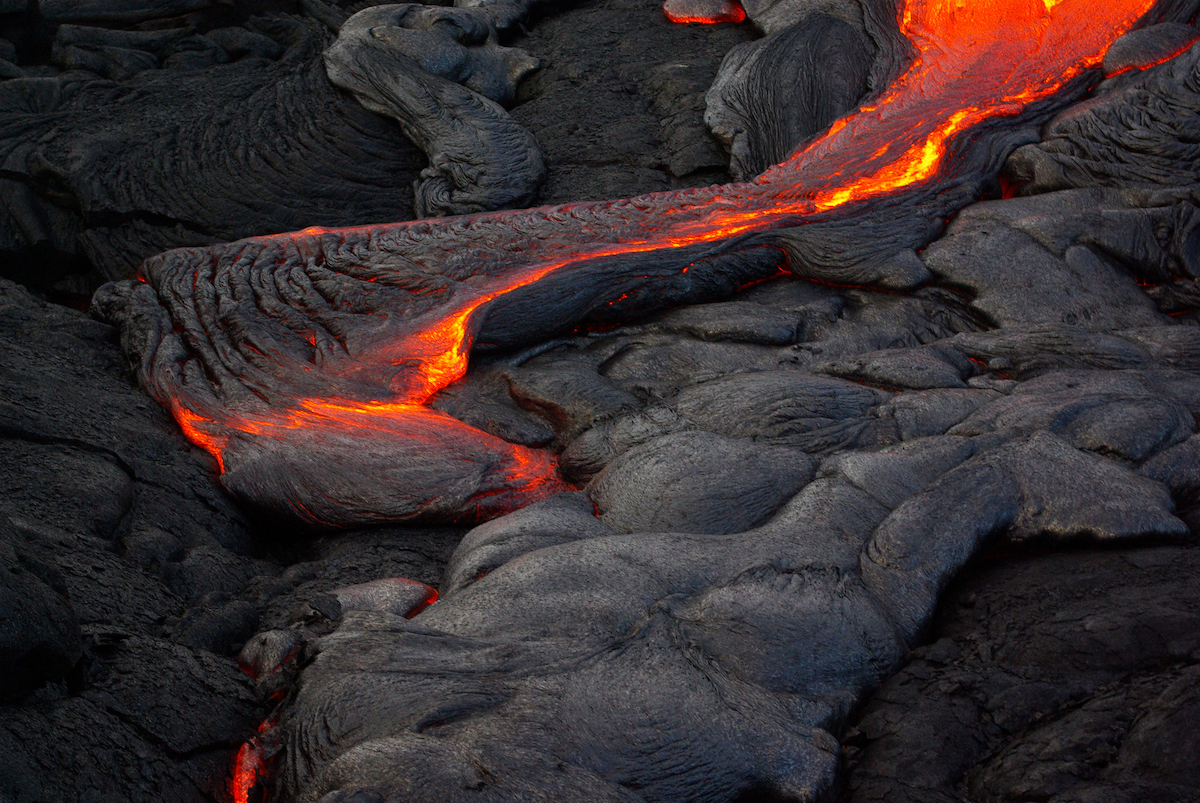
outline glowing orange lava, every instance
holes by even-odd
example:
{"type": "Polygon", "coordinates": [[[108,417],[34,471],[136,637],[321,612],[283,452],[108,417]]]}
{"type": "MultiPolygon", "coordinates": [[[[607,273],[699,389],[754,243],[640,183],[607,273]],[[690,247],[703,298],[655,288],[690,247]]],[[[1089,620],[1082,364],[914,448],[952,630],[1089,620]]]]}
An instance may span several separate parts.
{"type": "Polygon", "coordinates": [[[746,16],[745,10],[737,0],[667,0],[663,7],[664,14],[671,22],[708,24],[727,23],[739,23],[745,20],[746,16]]]}
{"type": "Polygon", "coordinates": [[[405,618],[411,619],[423,611],[430,606],[437,602],[439,595],[436,589],[426,586],[427,593],[425,597],[422,601],[406,614],[405,618]]]}
{"type": "Polygon", "coordinates": [[[254,737],[241,745],[235,758],[231,784],[231,793],[234,803],[251,803],[251,796],[265,779],[267,773],[265,754],[258,737],[254,737]]]}
{"type": "MultiPolygon", "coordinates": [[[[392,376],[387,401],[301,397],[289,408],[256,415],[203,415],[176,402],[173,412],[189,438],[222,461],[233,430],[258,437],[285,438],[292,428],[373,431],[404,438],[406,419],[440,417],[448,432],[470,427],[423,406],[433,394],[463,376],[483,308],[502,295],[600,258],[692,246],[804,223],[840,209],[956,177],[958,154],[980,122],[1017,114],[1063,90],[1100,63],[1109,45],[1150,11],[1156,0],[908,0],[899,10],[900,30],[912,43],[916,55],[908,69],[879,98],[836,122],[826,133],[751,182],[628,199],[366,227],[371,238],[418,262],[450,254],[487,263],[488,270],[457,286],[440,308],[397,329],[395,337],[354,353],[357,364],[392,376]],[[497,240],[496,227],[513,232],[506,240],[497,240]]],[[[564,488],[553,459],[543,451],[507,444],[509,459],[504,469],[526,503],[564,488]]],[[[282,236],[317,248],[340,233],[314,229],[282,236]]],[[[480,515],[503,512],[482,501],[480,515]]]]}

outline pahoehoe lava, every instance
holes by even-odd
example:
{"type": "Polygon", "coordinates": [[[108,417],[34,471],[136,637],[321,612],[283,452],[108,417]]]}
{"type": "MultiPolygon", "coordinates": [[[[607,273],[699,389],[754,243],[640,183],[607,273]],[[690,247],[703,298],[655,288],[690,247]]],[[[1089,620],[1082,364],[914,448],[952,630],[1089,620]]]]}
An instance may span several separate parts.
{"type": "MultiPolygon", "coordinates": [[[[0,180],[24,188],[4,210],[58,209],[81,226],[101,272],[147,254],[149,243],[197,246],[150,257],[138,277],[104,287],[92,313],[116,325],[139,382],[171,415],[120,385],[114,329],[0,283],[5,378],[48,373],[0,397],[0,438],[19,444],[0,474],[0,676],[13,721],[0,722],[0,747],[33,756],[20,733],[45,739],[35,758],[0,769],[0,797],[139,794],[165,778],[158,796],[347,803],[401,801],[1190,800],[1200,788],[1200,588],[1192,544],[1200,524],[1200,3],[1109,0],[667,1],[667,19],[713,22],[744,16],[765,36],[730,51],[704,99],[711,76],[680,59],[647,72],[660,116],[706,121],[740,183],[496,213],[527,201],[548,168],[547,198],[565,197],[562,138],[529,125],[542,83],[575,84],[581,76],[529,45],[555,71],[517,83],[532,64],[511,27],[533,4],[520,0],[453,8],[370,5],[356,15],[305,0],[310,22],[255,23],[293,43],[283,56],[224,65],[202,75],[239,76],[213,95],[268,119],[290,108],[316,110],[312,123],[257,141],[242,131],[226,164],[181,162],[172,176],[236,175],[254,184],[279,166],[316,160],[313,201],[287,202],[305,173],[264,196],[255,220],[234,214],[235,187],[173,198],[151,188],[138,195],[216,225],[247,225],[264,236],[182,232],[171,217],[92,216],[140,168],[36,169],[65,142],[73,119],[109,91],[115,106],[94,123],[100,129],[139,103],[187,105],[205,81],[199,72],[168,102],[171,75],[144,66],[251,48],[273,53],[265,37],[60,26],[55,59],[114,74],[0,83],[0,110],[19,97],[45,104],[1,120],[38,141],[0,132],[10,170],[0,180]],[[321,207],[359,224],[402,197],[431,212],[485,210],[475,215],[278,233],[280,223],[321,207]],[[364,151],[329,143],[388,144],[399,131],[428,153],[425,172],[353,169],[364,151]],[[245,102],[247,86],[275,82],[280,103],[245,102]],[[98,398],[70,390],[105,377],[98,398]],[[212,478],[257,515],[249,521],[212,478]],[[256,709],[231,656],[252,679],[256,709]]],[[[689,140],[687,163],[709,160],[716,142],[689,140]]],[[[605,159],[595,131],[581,160],[605,159]]],[[[45,15],[70,13],[59,0],[41,0],[45,15]]]]}
{"type": "MultiPolygon", "coordinates": [[[[585,496],[572,495],[547,452],[504,442],[423,405],[466,373],[470,348],[513,349],[590,324],[629,320],[665,306],[716,300],[775,273],[903,291],[929,280],[971,219],[964,216],[923,260],[916,256],[950,215],[970,201],[1035,124],[1080,95],[1112,43],[1151,13],[1150,2],[1092,6],[1063,2],[910,3],[897,8],[864,6],[863,29],[874,41],[870,74],[889,83],[778,166],[743,184],[606,202],[337,231],[313,230],[167,254],[145,263],[142,281],[102,289],[95,304],[121,325],[145,386],[220,463],[225,487],[256,506],[323,525],[411,518],[472,520],[524,508],[470,533],[450,563],[446,598],[407,624],[402,611],[343,611],[329,636],[293,629],[263,634],[242,655],[291,696],[255,743],[281,752],[276,793],[289,800],[730,800],[746,794],[813,801],[831,795],[837,767],[836,731],[862,695],[894,670],[925,629],[943,585],[992,536],[1118,540],[1185,536],[1166,486],[1100,454],[1140,462],[1190,437],[1192,414],[1153,371],[1115,388],[1071,376],[1124,349],[1084,330],[1045,331],[1042,345],[1006,346],[1005,329],[984,333],[963,309],[956,336],[935,344],[808,365],[813,374],[763,373],[681,389],[656,412],[601,386],[579,400],[641,417],[622,436],[620,412],[601,428],[574,425],[570,405],[550,407],[569,476],[592,479],[585,496]],[[1049,373],[996,398],[966,386],[974,362],[1008,361],[1049,349],[1067,373],[1049,373]],[[941,387],[959,394],[915,403],[915,393],[870,391],[849,379],[929,393],[941,387]],[[1161,427],[1136,434],[1113,424],[1127,408],[1161,427]]],[[[1119,324],[1129,350],[1159,349],[1126,367],[1164,366],[1191,347],[1161,333],[1154,305],[1132,301],[1119,324]]],[[[1080,274],[1113,248],[1066,230],[1049,248],[1080,274]]],[[[1010,175],[1059,188],[1079,185],[1028,147],[1012,158],[1010,175]]],[[[996,323],[1045,324],[1036,312],[1004,307],[1004,288],[975,286],[977,309],[996,323]]],[[[1160,240],[1160,278],[1190,271],[1192,223],[1174,219],[1182,247],[1160,240]]],[[[535,408],[542,396],[517,367],[503,374],[513,398],[535,408]]],[[[958,285],[987,284],[950,258],[938,275],[958,285]]],[[[243,787],[267,750],[258,745],[239,764],[243,787]]],[[[1192,11],[1160,8],[1155,21],[1192,11]]]]}
{"type": "MultiPolygon", "coordinates": [[[[909,289],[930,277],[913,250],[925,246],[946,218],[976,195],[1010,149],[1030,135],[1025,127],[1079,94],[1111,43],[1151,13],[1151,0],[1105,3],[1084,12],[1075,0],[961,3],[913,0],[904,4],[864,4],[864,29],[877,41],[875,75],[892,77],[886,88],[781,164],[747,183],[613,201],[329,231],[317,229],[165,254],[142,264],[143,286],[122,283],[99,290],[94,306],[102,317],[122,325],[140,367],[142,386],[172,411],[191,440],[217,456],[225,488],[255,506],[315,524],[334,526],[396,520],[472,521],[490,517],[565,489],[551,457],[463,427],[425,406],[432,395],[464,375],[471,346],[512,347],[554,335],[582,322],[619,320],[660,307],[721,298],[744,284],[779,272],[836,282],[909,289]],[[365,474],[381,478],[364,488],[365,474]]],[[[1155,19],[1179,11],[1160,8],[1155,19]]]]}

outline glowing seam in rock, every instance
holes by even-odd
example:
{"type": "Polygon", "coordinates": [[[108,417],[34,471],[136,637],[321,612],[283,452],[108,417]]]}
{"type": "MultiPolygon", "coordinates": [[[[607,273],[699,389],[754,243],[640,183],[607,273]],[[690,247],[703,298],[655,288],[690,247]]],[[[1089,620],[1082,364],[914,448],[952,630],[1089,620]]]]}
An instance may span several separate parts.
{"type": "Polygon", "coordinates": [[[692,6],[696,4],[687,5],[686,9],[676,9],[672,3],[668,1],[663,7],[664,13],[668,20],[675,23],[695,23],[706,24],[729,23],[739,23],[744,21],[746,17],[744,9],[737,0],[729,0],[729,2],[717,2],[711,8],[705,7],[701,10],[692,6]]]}

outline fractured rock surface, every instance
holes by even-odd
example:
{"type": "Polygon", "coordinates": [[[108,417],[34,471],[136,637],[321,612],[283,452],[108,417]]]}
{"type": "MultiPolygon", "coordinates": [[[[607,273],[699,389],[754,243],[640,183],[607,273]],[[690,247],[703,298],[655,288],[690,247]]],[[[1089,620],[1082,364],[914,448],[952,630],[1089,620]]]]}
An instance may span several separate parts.
{"type": "MultiPolygon", "coordinates": [[[[0,706],[0,796],[15,800],[230,800],[229,775],[234,753],[264,717],[231,658],[254,632],[318,616],[332,590],[398,575],[437,585],[461,530],[384,529],[317,538],[247,520],[213,482],[211,458],[183,441],[171,420],[129,382],[114,330],[4,282],[0,371],[0,450],[6,459],[0,482],[1,549],[7,579],[0,590],[5,698],[0,706]]],[[[271,151],[281,130],[318,133],[308,143],[377,137],[377,143],[347,154],[334,147],[307,164],[270,158],[262,169],[236,161],[246,153],[234,144],[221,162],[203,161],[200,185],[232,192],[233,208],[197,210],[195,214],[225,214],[228,229],[202,238],[164,218],[99,214],[89,223],[121,231],[111,239],[123,273],[160,248],[230,238],[262,230],[260,218],[284,216],[279,228],[306,227],[327,211],[326,226],[362,222],[363,203],[380,208],[369,219],[385,221],[407,218],[421,156],[388,121],[335,94],[317,107],[302,80],[288,77],[289,52],[273,36],[297,29],[297,22],[273,18],[251,26],[207,27],[197,42],[184,28],[142,32],[90,27],[97,19],[58,28],[69,96],[116,94],[115,108],[89,111],[98,126],[109,112],[136,119],[193,112],[209,126],[206,108],[186,109],[200,91],[235,118],[242,77],[285,74],[278,96],[292,123],[220,128],[210,133],[271,151]],[[321,201],[321,181],[304,178],[328,168],[351,191],[350,208],[321,201]],[[138,79],[144,91],[123,95],[119,82],[138,79]],[[231,62],[213,64],[223,49],[231,62]]],[[[72,202],[5,180],[2,203],[18,205],[20,226],[33,226],[69,253],[76,253],[79,225],[72,202]]],[[[684,161],[677,178],[658,162],[643,173],[669,183],[726,181],[719,147],[703,129],[702,106],[688,105],[671,124],[685,142],[708,142],[707,179],[690,178],[684,161]]],[[[592,197],[635,193],[632,157],[620,153],[611,164],[552,165],[551,176],[571,171],[574,183],[613,187],[592,197]]],[[[41,289],[73,270],[101,276],[104,262],[58,264],[36,251],[28,261],[5,259],[5,271],[41,289]]],[[[698,31],[686,35],[699,76],[687,104],[702,96],[729,41],[747,38],[735,28],[710,42],[698,31]]],[[[118,168],[144,200],[164,173],[136,151],[118,168]]],[[[686,30],[669,26],[652,3],[638,13],[656,26],[638,50],[656,54],[686,30]]],[[[665,124],[649,90],[629,97],[643,109],[641,127],[624,133],[623,148],[665,124]]],[[[18,57],[0,38],[0,76],[26,74],[34,87],[51,88],[42,76],[60,69],[29,65],[3,73],[18,57]]],[[[75,115],[61,134],[114,157],[122,155],[97,140],[75,115]]],[[[538,44],[567,54],[583,23],[543,35],[538,44]]],[[[549,103],[524,120],[539,131],[561,124],[564,113],[549,103]]],[[[576,94],[597,98],[604,77],[572,77],[576,94]]],[[[630,86],[659,61],[626,64],[630,86]]],[[[188,192],[154,196],[175,205],[197,202],[188,192]]],[[[193,142],[198,126],[158,129],[193,142]]],[[[614,32],[627,23],[628,12],[610,11],[607,24],[614,32]]],[[[36,143],[25,128],[12,140],[21,148],[36,143]]],[[[88,286],[68,277],[63,289],[84,294],[88,286]]],[[[174,160],[174,146],[162,146],[163,160],[174,160]]],[[[22,83],[2,89],[25,97],[22,83]]],[[[95,171],[97,160],[84,160],[80,170],[95,171]]],[[[319,46],[310,41],[306,53],[319,58],[319,46]]],[[[299,25],[319,42],[318,28],[299,25]]]]}
{"type": "MultiPolygon", "coordinates": [[[[214,656],[212,644],[188,647],[169,635],[198,596],[241,587],[237,573],[255,574],[257,551],[244,518],[213,484],[207,459],[180,439],[172,422],[125,380],[124,363],[112,330],[76,312],[39,301],[8,281],[0,285],[3,351],[0,433],[5,464],[0,476],[0,542],[6,558],[2,626],[5,697],[2,710],[0,792],[14,800],[71,800],[97,795],[203,800],[224,795],[224,775],[240,733],[255,726],[256,703],[227,652],[214,656]]],[[[236,647],[258,627],[257,617],[244,628],[236,647]]]]}
{"type": "Polygon", "coordinates": [[[1197,781],[1189,774],[1198,750],[1192,727],[1170,725],[1194,721],[1197,635],[1196,550],[1160,547],[989,560],[963,574],[948,592],[928,645],[914,652],[909,664],[880,688],[842,743],[849,745],[848,799],[854,801],[1049,800],[1194,800],[1197,781]]]}
{"type": "Polygon", "coordinates": [[[229,800],[228,773],[239,743],[253,733],[264,715],[232,657],[261,628],[285,625],[328,591],[389,576],[406,576],[436,584],[460,531],[343,533],[339,538],[273,554],[261,528],[248,521],[214,482],[210,457],[186,443],[169,417],[130,383],[115,331],[73,310],[39,300],[9,281],[0,282],[0,388],[0,449],[6,460],[0,475],[0,553],[5,567],[0,590],[0,635],[4,697],[0,704],[0,793],[11,800],[229,800]]]}
{"type": "Polygon", "coordinates": [[[314,21],[284,16],[257,17],[245,27],[214,28],[203,35],[190,27],[127,31],[67,24],[57,29],[52,53],[61,73],[8,80],[0,90],[0,154],[4,167],[4,200],[0,208],[0,248],[17,256],[6,275],[43,288],[72,289],[81,279],[68,277],[84,256],[93,265],[92,282],[132,275],[142,260],[160,251],[312,226],[341,226],[526,205],[532,201],[545,174],[537,142],[497,104],[512,102],[517,84],[538,62],[520,50],[499,47],[487,22],[469,12],[402,5],[368,9],[348,20],[336,39],[314,21]]]}
{"type": "Polygon", "coordinates": [[[546,174],[535,138],[510,118],[498,104],[512,102],[519,82],[537,67],[537,61],[521,50],[500,47],[486,22],[464,10],[401,4],[364,9],[346,20],[339,28],[338,38],[322,57],[331,83],[352,93],[366,109],[396,118],[406,136],[428,154],[430,162],[415,185],[414,215],[420,218],[525,206],[532,202],[546,174]]]}
{"type": "MultiPolygon", "coordinates": [[[[1136,368],[1107,368],[1099,348],[1079,348],[1086,334],[1044,328],[1041,342],[1067,353],[1076,364],[1026,368],[1019,379],[1003,379],[981,369],[968,388],[871,391],[864,407],[817,407],[821,419],[777,418],[766,405],[761,418],[699,417],[685,389],[656,408],[616,414],[606,426],[609,456],[582,496],[559,495],[470,532],[455,554],[443,599],[410,622],[380,614],[346,614],[332,635],[313,642],[278,734],[289,756],[280,787],[295,800],[339,799],[353,792],[420,799],[578,796],[614,800],[732,799],[750,793],[824,797],[833,791],[839,729],[858,698],[902,664],[909,647],[919,644],[942,586],[993,535],[1013,545],[1189,539],[1190,527],[1172,513],[1197,480],[1185,448],[1192,448],[1196,375],[1148,359],[1136,368]],[[768,444],[849,421],[876,421],[868,444],[832,442],[801,490],[758,527],[749,518],[756,498],[740,490],[737,462],[719,448],[728,421],[737,419],[744,448],[794,450],[768,444]],[[728,526],[700,536],[691,521],[706,514],[690,487],[704,484],[708,460],[727,463],[728,471],[710,484],[728,526]],[[653,456],[675,442],[702,454],[661,460],[653,456]],[[638,526],[614,514],[626,510],[648,515],[638,526]]],[[[999,353],[1007,336],[1002,331],[944,338],[944,349],[969,342],[971,355],[999,353]]],[[[582,361],[596,344],[583,340],[525,362],[528,373],[574,349],[582,361]]],[[[810,376],[783,362],[774,370],[731,374],[726,381],[810,376]]],[[[774,482],[805,465],[796,459],[784,469],[757,470],[758,483],[774,482]]],[[[970,765],[944,764],[949,784],[958,783],[970,765]]],[[[1114,351],[1144,352],[1122,336],[1114,351]]],[[[1130,713],[1143,697],[1131,697],[1121,710],[1130,713]]],[[[980,788],[996,788],[991,776],[981,776],[980,788]]],[[[796,457],[823,452],[809,444],[796,457]]]]}
{"type": "MultiPolygon", "coordinates": [[[[259,23],[261,34],[275,45],[275,61],[252,54],[205,68],[144,70],[122,82],[97,80],[74,70],[55,77],[17,79],[0,84],[0,103],[7,133],[1,138],[5,168],[3,236],[7,251],[44,247],[54,252],[87,256],[104,279],[130,275],[143,259],[169,247],[214,243],[259,232],[412,217],[411,179],[421,167],[421,155],[390,122],[370,112],[329,84],[319,55],[327,43],[323,31],[312,23],[274,16],[259,23]]],[[[54,278],[35,275],[18,277],[46,287],[54,278]]]]}

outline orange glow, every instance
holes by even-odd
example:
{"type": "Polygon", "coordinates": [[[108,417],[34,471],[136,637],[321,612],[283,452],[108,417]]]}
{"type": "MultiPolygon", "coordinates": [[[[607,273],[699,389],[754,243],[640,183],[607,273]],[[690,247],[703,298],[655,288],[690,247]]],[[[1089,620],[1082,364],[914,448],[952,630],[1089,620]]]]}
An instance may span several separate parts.
{"type": "Polygon", "coordinates": [[[1165,63],[1188,51],[1200,40],[1200,35],[1197,38],[1190,41],[1166,56],[1143,63],[1131,65],[1115,71],[1106,77],[1114,77],[1133,70],[1145,70],[1165,63]]]}
{"type": "Polygon", "coordinates": [[[234,803],[250,803],[250,797],[255,788],[265,777],[265,755],[259,739],[255,737],[243,743],[235,757],[233,773],[231,783],[231,793],[234,803]]]}
{"type": "MultiPolygon", "coordinates": [[[[458,440],[469,440],[504,456],[492,469],[492,485],[501,488],[481,494],[468,520],[486,520],[558,492],[572,489],[561,479],[556,461],[551,453],[510,443],[477,430],[446,414],[413,402],[364,402],[342,399],[299,398],[292,408],[228,417],[220,421],[205,418],[180,406],[180,422],[188,439],[212,453],[223,473],[226,467],[223,455],[231,440],[211,433],[232,429],[241,435],[284,442],[289,439],[289,432],[299,430],[366,437],[378,442],[402,442],[435,452],[458,440]]],[[[316,525],[325,525],[324,521],[293,500],[300,517],[316,525]]],[[[436,601],[436,591],[429,589],[433,595],[421,608],[436,601]]]]}
{"type": "Polygon", "coordinates": [[[217,460],[219,473],[224,473],[225,467],[222,454],[228,445],[228,440],[209,431],[211,429],[220,429],[221,425],[214,421],[203,417],[179,404],[173,404],[172,411],[186,438],[194,444],[206,450],[217,460]]]}
{"type": "Polygon", "coordinates": [[[720,0],[712,4],[711,8],[706,8],[702,11],[698,10],[702,4],[693,3],[685,5],[685,9],[678,8],[669,0],[663,6],[664,13],[668,20],[675,23],[694,23],[705,24],[728,23],[739,23],[745,20],[746,14],[738,0],[720,0]]]}
{"type": "MultiPolygon", "coordinates": [[[[479,498],[477,514],[483,518],[566,488],[549,453],[502,442],[424,406],[433,394],[462,377],[485,307],[497,298],[549,276],[602,258],[699,245],[829,218],[832,213],[920,187],[953,186],[973,130],[985,120],[1020,114],[1032,104],[1051,98],[1100,63],[1109,45],[1150,11],[1156,0],[907,0],[898,12],[899,27],[915,48],[912,64],[880,97],[833,124],[826,133],[752,181],[739,184],[654,194],[623,200],[575,204],[358,228],[375,243],[417,263],[447,258],[483,267],[440,293],[438,306],[416,318],[388,324],[395,336],[376,339],[352,352],[355,368],[364,376],[388,376],[375,399],[296,398],[289,409],[206,415],[173,401],[173,411],[189,440],[212,452],[225,472],[224,454],[234,436],[286,439],[290,430],[377,432],[384,438],[428,437],[428,423],[465,437],[491,438],[489,447],[508,450],[500,473],[515,489],[505,499],[479,498]]],[[[313,229],[259,240],[292,240],[312,252],[338,243],[348,230],[313,229]]],[[[694,250],[680,260],[684,272],[695,260],[694,250]]],[[[388,286],[388,275],[361,277],[388,286]]]]}
{"type": "Polygon", "coordinates": [[[425,585],[427,592],[426,597],[416,606],[406,614],[405,619],[411,619],[416,616],[430,606],[437,602],[439,595],[436,589],[425,585]]]}

